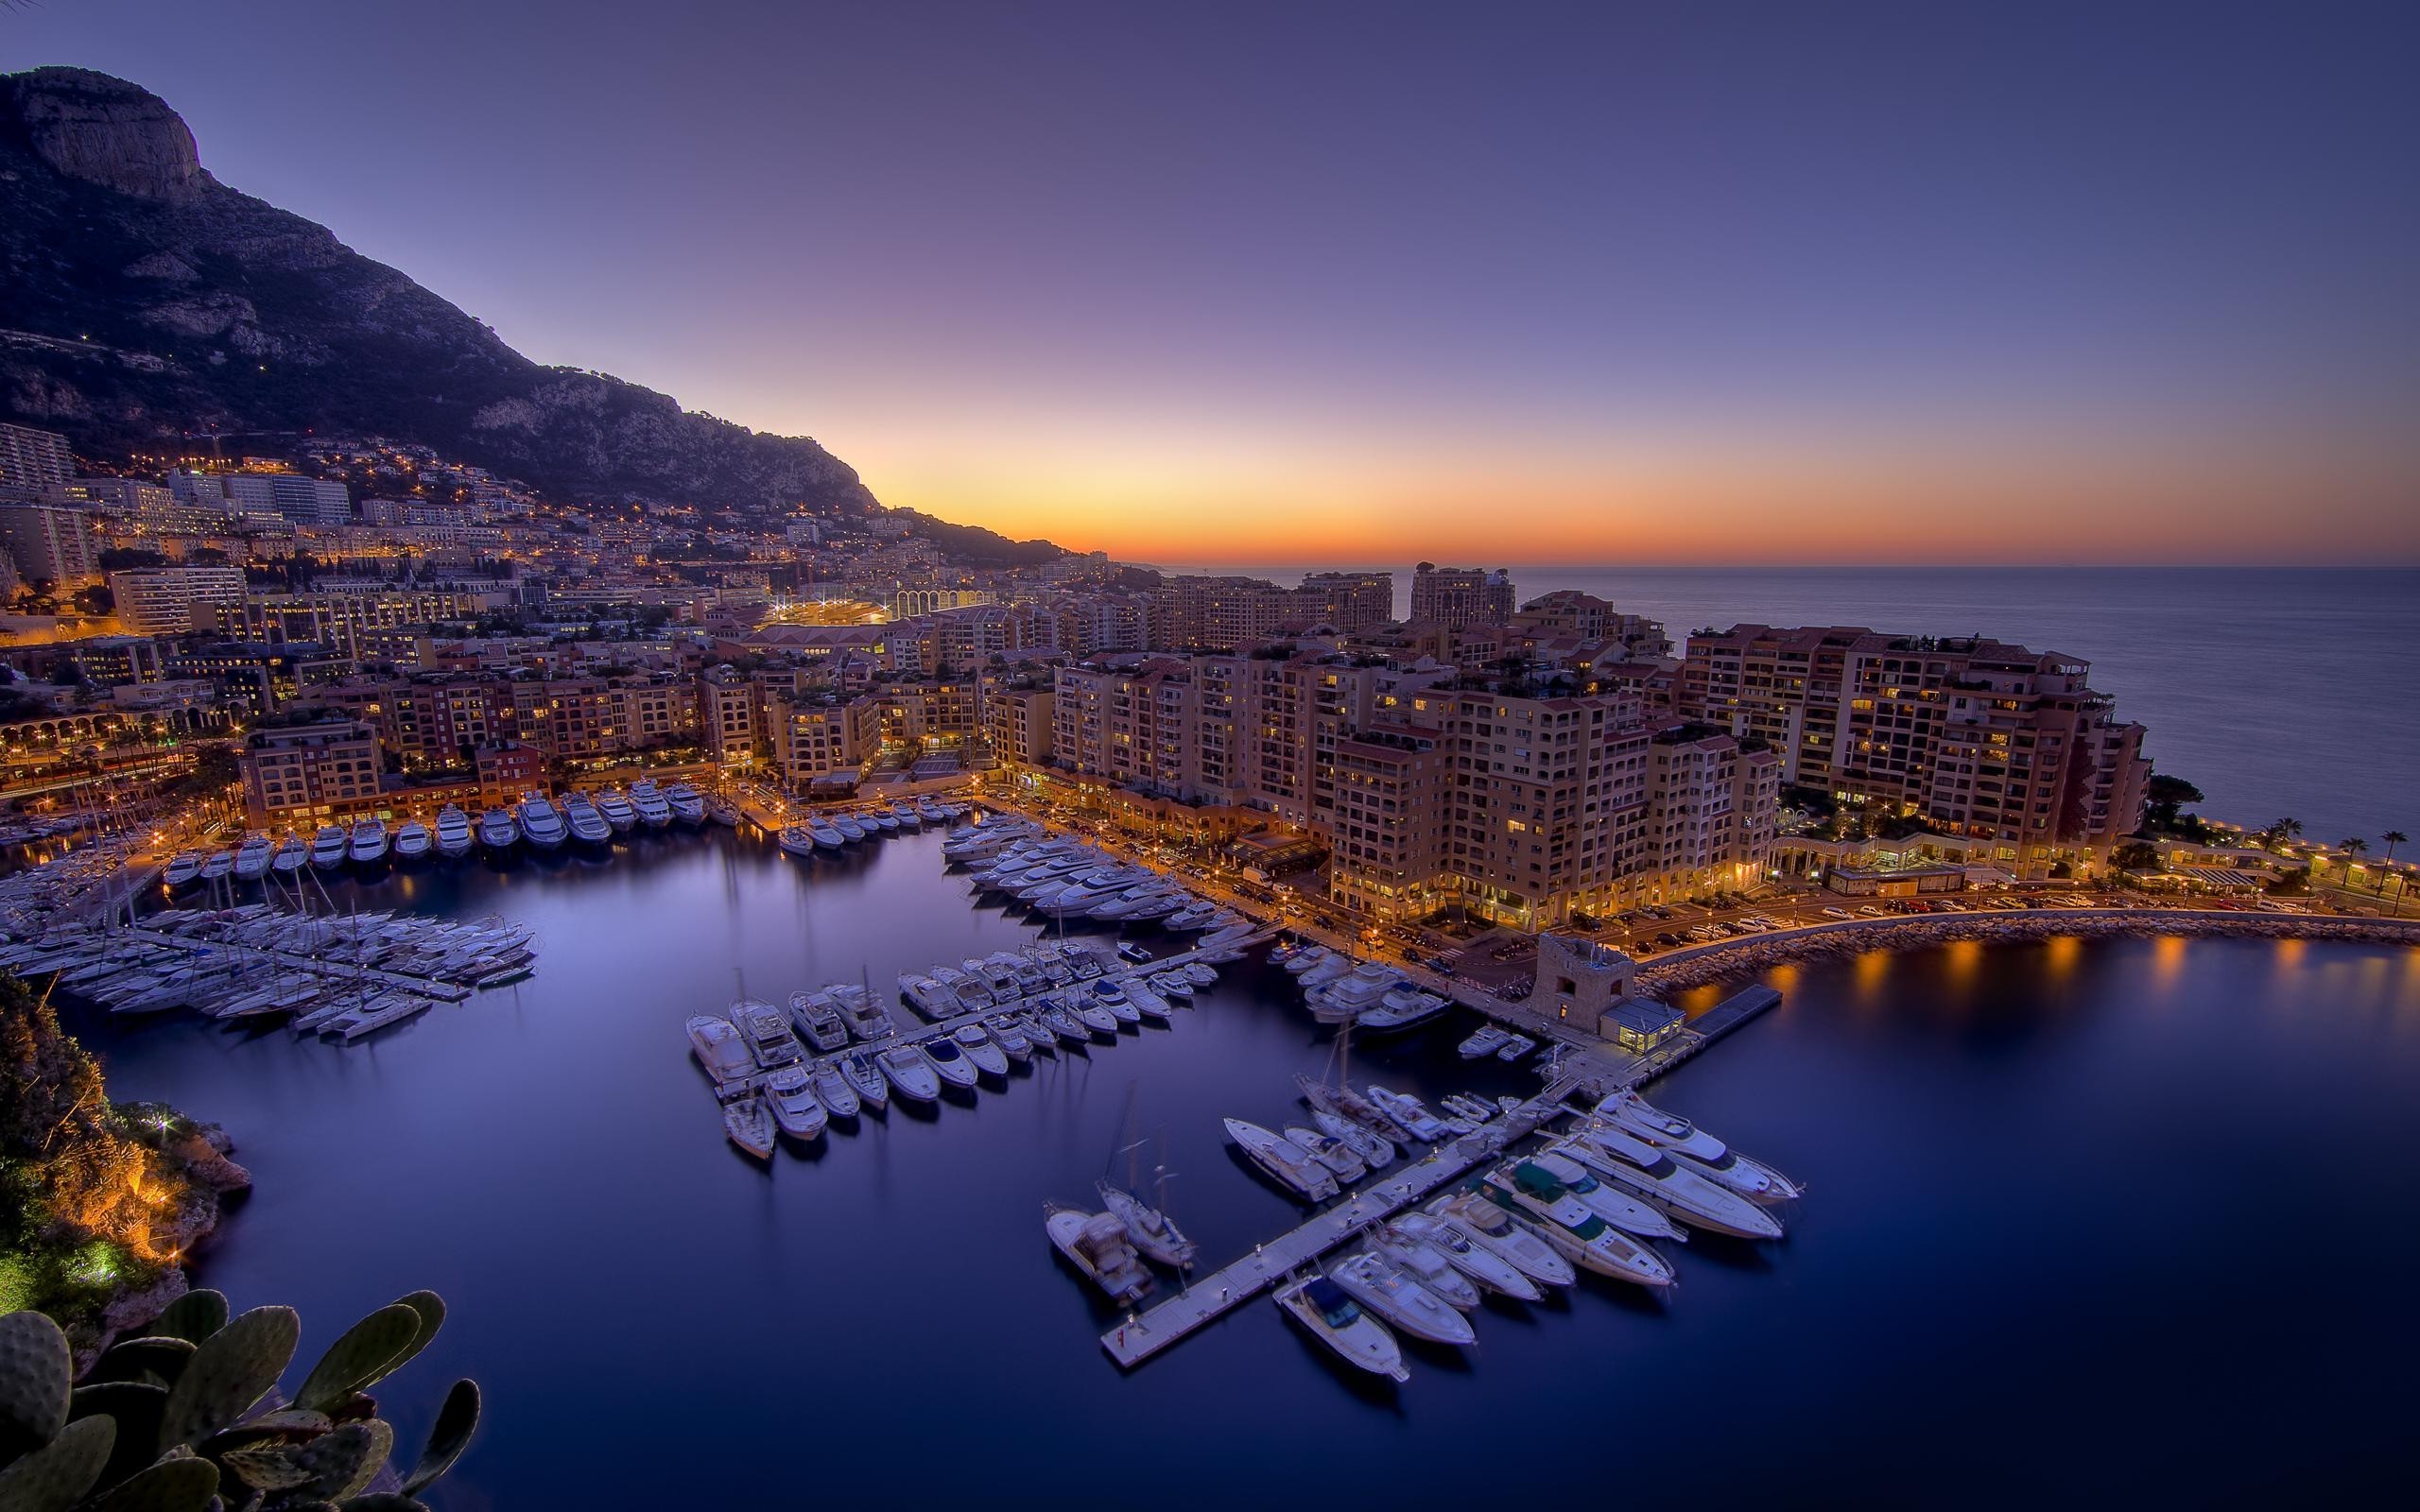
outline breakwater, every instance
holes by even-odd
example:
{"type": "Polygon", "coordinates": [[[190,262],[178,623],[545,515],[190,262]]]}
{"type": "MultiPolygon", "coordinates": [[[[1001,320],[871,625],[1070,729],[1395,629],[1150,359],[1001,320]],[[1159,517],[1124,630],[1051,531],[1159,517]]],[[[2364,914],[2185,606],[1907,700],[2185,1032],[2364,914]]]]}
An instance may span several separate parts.
{"type": "Polygon", "coordinates": [[[2165,936],[2261,939],[2309,939],[2338,943],[2420,946],[2420,921],[2165,909],[2068,909],[2021,913],[1977,913],[1838,921],[1717,942],[1675,954],[1640,969],[1634,988],[1643,995],[1660,996],[1737,980],[1780,966],[1861,954],[1871,951],[1913,952],[1962,942],[2032,943],[2058,937],[2110,938],[2165,936]]]}

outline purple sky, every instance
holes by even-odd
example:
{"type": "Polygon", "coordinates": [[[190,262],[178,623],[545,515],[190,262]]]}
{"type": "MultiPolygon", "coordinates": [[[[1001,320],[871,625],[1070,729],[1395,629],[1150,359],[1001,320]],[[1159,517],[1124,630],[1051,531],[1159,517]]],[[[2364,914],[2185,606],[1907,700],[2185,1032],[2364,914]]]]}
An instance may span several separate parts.
{"type": "Polygon", "coordinates": [[[465,306],[535,358],[608,369],[732,419],[822,438],[890,501],[1156,560],[1569,555],[1598,559],[2420,559],[2419,8],[2156,6],[1364,7],[199,4],[50,0],[0,14],[0,67],[80,63],[145,83],[184,113],[221,180],[312,217],[465,306]]]}

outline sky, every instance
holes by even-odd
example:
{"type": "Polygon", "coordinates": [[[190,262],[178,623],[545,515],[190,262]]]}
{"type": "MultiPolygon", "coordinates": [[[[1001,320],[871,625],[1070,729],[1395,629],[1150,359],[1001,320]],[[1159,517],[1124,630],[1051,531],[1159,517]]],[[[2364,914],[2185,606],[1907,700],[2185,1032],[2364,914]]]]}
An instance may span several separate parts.
{"type": "Polygon", "coordinates": [[[534,359],[610,371],[749,426],[818,438],[889,503],[1144,561],[2008,562],[2420,562],[2420,7],[2325,5],[885,5],[48,0],[0,11],[0,69],[75,63],[134,79],[182,112],[220,180],[311,217],[469,310],[534,359]]]}

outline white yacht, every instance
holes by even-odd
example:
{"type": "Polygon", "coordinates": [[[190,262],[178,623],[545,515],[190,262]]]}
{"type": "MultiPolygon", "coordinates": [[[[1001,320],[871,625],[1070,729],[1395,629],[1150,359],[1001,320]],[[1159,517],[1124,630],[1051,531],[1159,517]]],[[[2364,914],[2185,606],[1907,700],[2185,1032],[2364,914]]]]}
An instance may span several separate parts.
{"type": "Polygon", "coordinates": [[[1458,1052],[1463,1059],[1474,1059],[1493,1056],[1510,1038],[1508,1030],[1488,1023],[1459,1043],[1458,1052]]]}
{"type": "Polygon", "coordinates": [[[1461,1313],[1378,1254],[1365,1250],[1336,1263],[1328,1268],[1328,1277],[1366,1310],[1414,1337],[1447,1345],[1469,1345],[1476,1341],[1475,1330],[1461,1313]]]}
{"type": "Polygon", "coordinates": [[[811,855],[818,846],[810,831],[803,826],[791,825],[779,830],[777,840],[780,849],[786,854],[803,857],[811,855]]]}
{"type": "Polygon", "coordinates": [[[1365,1032],[1379,1033],[1409,1029],[1436,1018],[1452,1005],[1448,999],[1422,988],[1406,980],[1399,980],[1386,991],[1378,1005],[1362,1012],[1357,1020],[1357,1025],[1365,1032]]]}
{"type": "Polygon", "coordinates": [[[637,815],[629,799],[617,789],[606,789],[596,795],[596,807],[615,833],[629,833],[637,824],[637,815]]]}
{"type": "Polygon", "coordinates": [[[1670,1155],[1610,1127],[1600,1125],[1588,1127],[1574,1138],[1548,1147],[1550,1153],[1569,1159],[1616,1185],[1655,1199],[1688,1226],[1747,1239],[1780,1239],[1784,1226],[1772,1211],[1713,1179],[1710,1175],[1682,1164],[1670,1155]]]}
{"type": "Polygon", "coordinates": [[[958,1028],[951,1037],[963,1056],[979,1072],[1005,1078],[1009,1073],[1009,1062],[1003,1047],[994,1040],[984,1026],[977,1023],[968,1023],[958,1028]]]}
{"type": "Polygon", "coordinates": [[[938,1072],[921,1048],[912,1044],[897,1044],[882,1050],[873,1057],[875,1063],[900,1096],[910,1101],[930,1104],[940,1096],[941,1087],[938,1072]]]}
{"type": "MultiPolygon", "coordinates": [[[[811,1074],[816,1095],[832,1119],[854,1119],[860,1113],[862,1101],[854,1080],[837,1060],[816,1061],[811,1074]]],[[[878,1072],[873,1079],[880,1082],[878,1072]]]]}
{"type": "Polygon", "coordinates": [[[344,828],[334,824],[322,825],[316,833],[310,847],[309,858],[312,865],[321,869],[337,869],[344,865],[349,848],[348,838],[344,828]]]}
{"type": "Polygon", "coordinates": [[[235,877],[245,881],[257,881],[267,873],[273,854],[273,846],[267,835],[255,833],[248,837],[237,850],[233,870],[235,877]]]}
{"type": "Polygon", "coordinates": [[[706,822],[706,811],[703,797],[686,782],[676,782],[665,791],[665,799],[675,819],[683,823],[700,826],[706,822]]]}
{"type": "Polygon", "coordinates": [[[946,1036],[921,1042],[919,1047],[937,1074],[947,1084],[962,1089],[974,1089],[978,1079],[977,1068],[956,1040],[946,1036]]]}
{"type": "Polygon", "coordinates": [[[472,827],[464,812],[456,805],[448,804],[441,811],[436,827],[436,842],[441,854],[449,857],[459,857],[471,850],[475,842],[472,827]]]}
{"type": "Polygon", "coordinates": [[[1685,1239],[1686,1235],[1671,1216],[1659,1208],[1638,1199],[1626,1190],[1609,1185],[1570,1154],[1549,1148],[1520,1163],[1515,1176],[1530,1177],[1542,1173],[1591,1211],[1627,1232],[1646,1238],[1685,1239]]]}
{"type": "Polygon", "coordinates": [[[1341,1115],[1322,1108],[1313,1111],[1312,1122],[1321,1132],[1351,1148],[1370,1170],[1384,1169],[1392,1163],[1398,1153],[1393,1142],[1341,1115]]]}
{"type": "Polygon", "coordinates": [[[1097,1190],[1106,1209],[1125,1225],[1131,1240],[1145,1256],[1154,1262],[1177,1270],[1190,1269],[1198,1255],[1198,1246],[1182,1232],[1163,1211],[1147,1203],[1133,1194],[1104,1179],[1097,1183],[1097,1190]]]}
{"type": "Polygon", "coordinates": [[[799,1031],[818,1051],[828,1052],[843,1048],[850,1039],[847,1023],[828,990],[816,992],[802,991],[793,994],[789,1001],[789,1015],[799,1031]]]}
{"type": "Polygon", "coordinates": [[[1415,1140],[1431,1143],[1446,1140],[1453,1132],[1444,1123],[1432,1115],[1415,1095],[1396,1092],[1383,1086],[1374,1084],[1366,1087],[1367,1100],[1402,1131],[1415,1140]]]}
{"type": "Polygon", "coordinates": [[[1139,1023],[1142,1015],[1132,997],[1133,989],[1124,984],[1102,977],[1092,982],[1089,992],[1092,1005],[1120,1022],[1131,1024],[1139,1023]]]}
{"type": "Polygon", "coordinates": [[[1429,1212],[1403,1212],[1388,1225],[1384,1232],[1392,1242],[1424,1245],[1479,1286],[1518,1300],[1534,1301],[1545,1296],[1537,1281],[1498,1252],[1474,1241],[1444,1218],[1429,1212]]]}
{"type": "Polygon", "coordinates": [[[574,792],[566,795],[562,805],[563,820],[572,838],[589,846],[602,846],[610,844],[613,833],[612,827],[586,794],[574,792]]]}
{"type": "Polygon", "coordinates": [[[728,1137],[739,1148],[759,1159],[770,1159],[775,1142],[775,1118],[762,1097],[750,1093],[726,1104],[723,1109],[724,1124],[728,1137]]]}
{"type": "Polygon", "coordinates": [[[425,859],[434,851],[434,841],[427,826],[415,818],[406,822],[397,829],[393,842],[393,852],[398,862],[408,863],[425,859]]]}
{"type": "Polygon", "coordinates": [[[1439,1198],[1429,1204],[1425,1215],[1434,1218],[1475,1246],[1500,1258],[1531,1280],[1547,1285],[1564,1286],[1574,1284],[1577,1276],[1570,1263],[1534,1230],[1478,1192],[1463,1192],[1439,1198]]]}
{"type": "Polygon", "coordinates": [[[653,829],[664,829],[672,822],[672,814],[669,804],[652,781],[644,779],[632,783],[630,792],[630,801],[639,821],[653,829]]]}
{"type": "Polygon", "coordinates": [[[356,822],[352,831],[349,847],[349,858],[356,867],[373,867],[386,859],[389,848],[389,835],[384,824],[376,818],[365,816],[356,822]]]}
{"type": "Polygon", "coordinates": [[[1229,1135],[1259,1167],[1290,1192],[1316,1203],[1336,1196],[1340,1188],[1334,1174],[1315,1158],[1275,1132],[1243,1120],[1230,1118],[1223,1121],[1229,1135]]]}
{"type": "Polygon", "coordinates": [[[552,850],[561,847],[568,833],[559,810],[541,793],[532,792],[526,795],[518,807],[517,816],[521,831],[530,844],[542,850],[552,850]]]}
{"type": "Polygon", "coordinates": [[[511,809],[504,807],[487,809],[479,821],[477,834],[479,842],[490,850],[500,853],[510,850],[519,838],[518,832],[511,809]]]}
{"type": "Polygon", "coordinates": [[[204,857],[199,852],[181,852],[170,861],[163,874],[163,885],[172,890],[187,886],[199,879],[204,857]]]}
{"type": "Polygon", "coordinates": [[[838,850],[846,844],[846,837],[837,829],[821,818],[810,818],[804,827],[817,847],[831,850],[838,850]]]}
{"type": "Polygon", "coordinates": [[[299,836],[291,834],[276,848],[271,860],[271,870],[277,874],[290,877],[309,864],[309,845],[299,836]]]}
{"type": "Polygon", "coordinates": [[[765,1099],[781,1132],[803,1143],[811,1142],[824,1133],[829,1115],[816,1094],[805,1067],[790,1063],[772,1073],[765,1084],[765,1099]]]}
{"type": "Polygon", "coordinates": [[[1350,1145],[1314,1129],[1296,1125],[1290,1125],[1282,1130],[1283,1137],[1298,1148],[1307,1153],[1336,1175],[1340,1185],[1361,1180],[1368,1173],[1367,1165],[1350,1145]]]}
{"type": "Polygon", "coordinates": [[[1092,1212],[1045,1202],[1046,1230],[1051,1242],[1083,1275],[1115,1301],[1134,1302],[1150,1293],[1154,1282],[1140,1262],[1124,1224],[1113,1214],[1092,1212]]]}
{"type": "Polygon", "coordinates": [[[853,843],[866,839],[866,832],[855,816],[847,815],[838,815],[831,817],[830,823],[846,840],[853,843]]]}
{"type": "Polygon", "coordinates": [[[1670,1286],[1678,1278],[1669,1262],[1648,1245],[1614,1227],[1576,1199],[1560,1182],[1534,1163],[1525,1161],[1489,1173],[1481,1187],[1486,1197],[1522,1223],[1573,1264],[1616,1279],[1657,1288],[1670,1286]]]}
{"type": "Polygon", "coordinates": [[[728,1018],[740,1031],[757,1066],[766,1070],[794,1064],[804,1058],[804,1051],[784,1014],[770,1005],[757,1000],[742,999],[733,1005],[728,1018]]]}
{"type": "Polygon", "coordinates": [[[842,1057],[836,1057],[834,1062],[864,1106],[882,1111],[887,1109],[891,1084],[873,1057],[862,1050],[842,1057]]]}
{"type": "Polygon", "coordinates": [[[1276,1305],[1339,1358],[1366,1371],[1404,1382],[1409,1378],[1397,1342],[1384,1325],[1365,1314],[1352,1296],[1329,1278],[1316,1276],[1284,1285],[1274,1294],[1276,1305]]]}
{"type": "Polygon", "coordinates": [[[743,1081],[755,1070],[753,1057],[738,1030],[727,1020],[716,1015],[692,1015],[685,1029],[700,1064],[717,1083],[743,1081]]]}
{"type": "Polygon", "coordinates": [[[1368,1234],[1374,1252],[1390,1262],[1426,1291],[1457,1309],[1467,1313],[1480,1305],[1482,1298],[1478,1284],[1455,1265],[1446,1252],[1391,1223],[1368,1234]]]}
{"type": "Polygon", "coordinates": [[[1651,1106],[1633,1089],[1625,1089],[1599,1102],[1598,1115],[1624,1133],[1672,1153],[1685,1162],[1694,1162],[1720,1184],[1754,1201],[1769,1203],[1790,1201],[1804,1194],[1804,1187],[1769,1166],[1730,1149],[1724,1143],[1684,1119],[1651,1106]]]}

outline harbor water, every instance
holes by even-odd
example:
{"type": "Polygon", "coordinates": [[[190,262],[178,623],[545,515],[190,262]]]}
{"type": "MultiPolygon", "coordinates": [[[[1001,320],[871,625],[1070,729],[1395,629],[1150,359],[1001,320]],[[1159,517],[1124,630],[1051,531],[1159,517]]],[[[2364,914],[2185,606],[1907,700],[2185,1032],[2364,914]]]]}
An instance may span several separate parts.
{"type": "MultiPolygon", "coordinates": [[[[439,1491],[446,1508],[905,1502],[1201,1506],[1620,1501],[2219,1502],[2361,1494],[2396,1475],[2420,1324],[2405,1274],[2420,1228],[2406,1165],[2420,1143],[2420,952],[2219,941],[1966,947],[1776,973],[1786,1002],[1652,1089],[1653,1096],[1810,1185],[1786,1243],[1669,1245],[1683,1281],[1668,1303],[1590,1281],[1548,1304],[1483,1309],[1470,1351],[1410,1348],[1409,1385],[1350,1381],[1261,1299],[1127,1376],[1097,1342],[1119,1314],[1080,1285],[1042,1234],[1045,1199],[1089,1204],[1103,1166],[1169,1169],[1168,1205],[1215,1265],[1289,1228],[1301,1211],[1226,1149],[1221,1117],[1288,1122],[1296,1071],[1319,1072],[1332,1051],[1283,971],[1247,961],[1174,1019],[924,1114],[901,1107],[762,1166],[731,1148],[682,1031],[688,1014],[862,975],[887,999],[898,972],[1014,945],[1041,929],[969,898],[929,834],[792,860],[761,837],[714,831],[618,844],[612,856],[442,867],[336,887],[338,903],[527,921],[539,932],[537,975],[348,1047],[178,1019],[115,1024],[71,1011],[122,1098],[162,1098],[229,1127],[258,1184],[199,1262],[200,1282],[302,1311],[306,1357],[368,1310],[424,1285],[449,1300],[444,1334],[381,1395],[412,1442],[454,1374],[477,1376],[489,1405],[479,1442],[439,1491]]],[[[1533,1091],[1528,1073],[1454,1056],[1465,1021],[1353,1049],[1354,1076],[1428,1092],[1533,1091]]]]}

